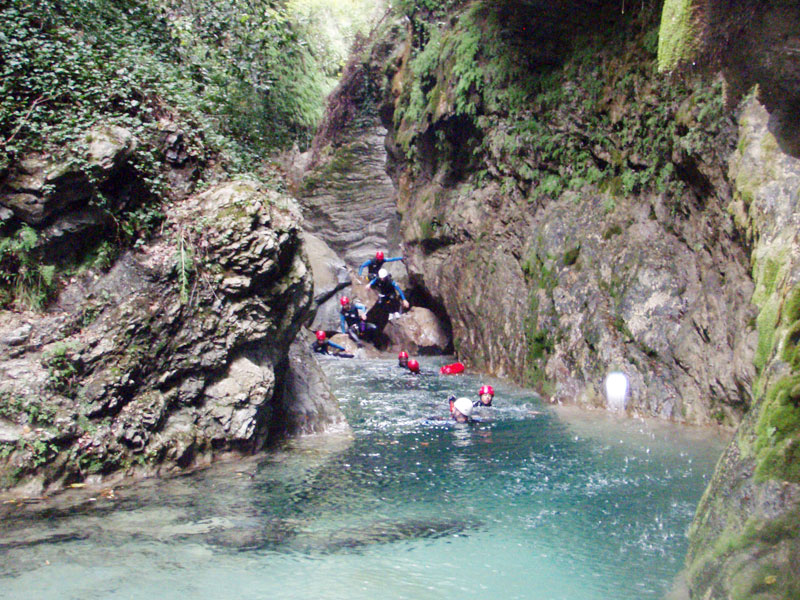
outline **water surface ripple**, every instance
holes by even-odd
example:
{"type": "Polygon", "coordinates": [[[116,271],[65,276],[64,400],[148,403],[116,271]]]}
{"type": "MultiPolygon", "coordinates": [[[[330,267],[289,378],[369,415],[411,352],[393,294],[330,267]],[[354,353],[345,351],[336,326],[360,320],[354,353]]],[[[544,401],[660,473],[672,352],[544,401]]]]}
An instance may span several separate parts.
{"type": "Polygon", "coordinates": [[[724,442],[707,431],[556,409],[546,405],[529,392],[502,382],[468,375],[442,376],[436,374],[442,359],[422,359],[423,376],[413,377],[390,361],[324,359],[324,365],[352,428],[352,435],[303,438],[267,456],[167,481],[150,481],[66,510],[53,509],[34,518],[10,516],[0,526],[0,599],[256,599],[490,598],[547,600],[642,599],[663,597],[681,567],[686,550],[685,532],[724,442]],[[475,396],[480,383],[491,383],[497,391],[494,408],[482,411],[482,423],[465,427],[446,421],[448,394],[475,396]]]}

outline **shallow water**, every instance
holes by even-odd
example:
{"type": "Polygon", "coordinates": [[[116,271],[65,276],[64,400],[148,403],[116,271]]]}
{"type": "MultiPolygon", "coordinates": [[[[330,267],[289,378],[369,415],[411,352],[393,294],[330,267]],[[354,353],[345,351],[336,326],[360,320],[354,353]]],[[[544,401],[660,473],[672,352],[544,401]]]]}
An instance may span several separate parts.
{"type": "Polygon", "coordinates": [[[53,510],[36,518],[11,518],[0,524],[0,598],[250,599],[427,598],[626,599],[663,598],[681,567],[686,550],[685,530],[725,442],[706,431],[615,418],[604,414],[555,410],[524,390],[490,379],[497,392],[493,408],[483,411],[483,423],[456,426],[445,419],[449,393],[474,397],[482,380],[471,375],[441,376],[434,374],[442,359],[422,359],[423,376],[415,378],[390,362],[328,359],[323,363],[352,428],[352,435],[305,438],[265,458],[228,465],[169,481],[149,481],[68,511],[53,510]]]}

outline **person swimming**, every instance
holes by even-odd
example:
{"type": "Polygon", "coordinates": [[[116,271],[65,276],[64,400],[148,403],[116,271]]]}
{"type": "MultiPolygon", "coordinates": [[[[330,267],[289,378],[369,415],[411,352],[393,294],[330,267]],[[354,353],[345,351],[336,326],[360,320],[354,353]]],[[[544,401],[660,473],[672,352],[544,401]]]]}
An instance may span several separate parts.
{"type": "Polygon", "coordinates": [[[398,355],[398,366],[402,368],[408,368],[409,356],[407,352],[405,351],[401,351],[398,355]]]}
{"type": "Polygon", "coordinates": [[[451,396],[448,400],[452,419],[458,423],[466,423],[473,422],[472,415],[473,409],[473,405],[472,401],[465,397],[456,398],[455,396],[451,396]]]}
{"type": "Polygon", "coordinates": [[[484,406],[491,407],[494,395],[494,388],[490,385],[483,385],[479,390],[478,394],[479,400],[473,403],[473,406],[478,407],[484,406]]]}

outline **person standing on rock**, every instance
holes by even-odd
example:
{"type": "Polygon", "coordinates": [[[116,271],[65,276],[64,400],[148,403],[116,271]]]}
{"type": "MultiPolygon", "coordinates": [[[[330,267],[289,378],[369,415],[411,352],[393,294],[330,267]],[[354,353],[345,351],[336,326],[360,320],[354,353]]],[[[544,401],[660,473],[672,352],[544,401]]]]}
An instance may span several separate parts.
{"type": "Polygon", "coordinates": [[[325,332],[320,330],[315,333],[317,339],[311,346],[312,350],[317,353],[324,354],[329,354],[333,356],[344,358],[352,358],[353,355],[344,352],[346,349],[340,345],[328,340],[325,332]],[[334,353],[330,353],[330,346],[337,349],[341,352],[334,353]]]}
{"type": "Polygon", "coordinates": [[[358,269],[358,276],[360,277],[364,268],[367,268],[370,280],[376,278],[380,269],[383,267],[384,263],[399,261],[403,260],[403,257],[395,257],[386,259],[384,253],[381,251],[377,251],[375,257],[364,262],[358,269]]]}
{"type": "Polygon", "coordinates": [[[349,336],[356,343],[359,348],[363,346],[361,339],[369,337],[370,333],[375,330],[375,325],[371,323],[366,323],[366,316],[359,313],[359,310],[365,311],[367,309],[363,305],[352,302],[347,296],[343,296],[340,301],[341,306],[340,315],[340,323],[341,331],[349,336]]]}

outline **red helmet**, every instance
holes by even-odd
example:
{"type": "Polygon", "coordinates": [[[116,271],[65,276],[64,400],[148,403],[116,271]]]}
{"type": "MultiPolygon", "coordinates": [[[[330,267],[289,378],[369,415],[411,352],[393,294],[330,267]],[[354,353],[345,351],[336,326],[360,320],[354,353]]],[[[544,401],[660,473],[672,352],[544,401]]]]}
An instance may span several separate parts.
{"type": "Polygon", "coordinates": [[[480,396],[487,393],[491,395],[492,396],[494,395],[494,391],[492,386],[490,385],[483,385],[479,390],[479,396],[480,396]]]}
{"type": "Polygon", "coordinates": [[[418,361],[414,359],[412,359],[408,361],[408,369],[412,372],[414,373],[418,373],[420,369],[418,361]]]}
{"type": "Polygon", "coordinates": [[[347,296],[343,296],[340,300],[340,302],[342,306],[347,306],[349,303],[350,305],[350,300],[347,296]]]}
{"type": "Polygon", "coordinates": [[[398,359],[407,358],[409,357],[408,353],[405,351],[401,351],[398,356],[398,359]]]}
{"type": "Polygon", "coordinates": [[[375,256],[376,260],[382,261],[383,259],[384,261],[384,253],[381,251],[377,251],[375,256]]]}
{"type": "Polygon", "coordinates": [[[324,331],[320,330],[315,332],[315,334],[318,341],[324,341],[326,338],[326,334],[324,331]]]}

